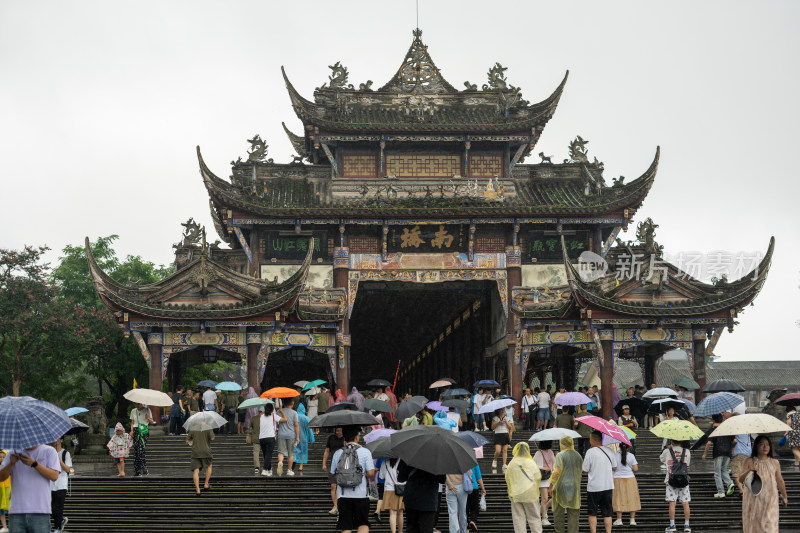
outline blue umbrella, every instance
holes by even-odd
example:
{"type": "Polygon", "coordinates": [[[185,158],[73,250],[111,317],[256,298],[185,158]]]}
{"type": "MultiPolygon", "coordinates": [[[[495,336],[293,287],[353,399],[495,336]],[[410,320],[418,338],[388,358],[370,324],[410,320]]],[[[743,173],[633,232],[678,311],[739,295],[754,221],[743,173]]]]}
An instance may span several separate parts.
{"type": "Polygon", "coordinates": [[[221,391],[239,391],[243,388],[238,384],[234,382],[229,381],[225,381],[217,384],[215,388],[221,391]]]}
{"type": "Polygon", "coordinates": [[[443,397],[460,396],[469,396],[472,394],[465,389],[461,388],[455,388],[457,389],[452,389],[445,391],[442,395],[443,397]]]}
{"type": "Polygon", "coordinates": [[[489,443],[489,440],[484,437],[478,433],[471,431],[462,431],[457,433],[457,436],[468,443],[472,448],[477,448],[489,443]]]}
{"type": "Polygon", "coordinates": [[[721,413],[727,410],[732,409],[744,402],[744,397],[728,392],[720,392],[709,395],[698,404],[694,412],[694,416],[699,417],[707,417],[712,415],[721,413]]]}
{"type": "Polygon", "coordinates": [[[197,383],[197,386],[202,387],[209,387],[214,388],[217,384],[217,382],[210,380],[204,380],[197,383]]]}
{"type": "Polygon", "coordinates": [[[484,387],[489,386],[498,387],[500,386],[498,382],[493,380],[481,380],[474,383],[475,388],[476,387],[484,387]]]}
{"type": "Polygon", "coordinates": [[[69,418],[63,409],[49,403],[26,396],[27,397],[5,397],[0,400],[0,448],[7,449],[21,450],[44,444],[52,443],[73,428],[69,418]]]}
{"type": "Polygon", "coordinates": [[[88,412],[88,409],[87,409],[83,407],[73,407],[66,409],[65,412],[69,417],[75,416],[75,415],[88,412]]]}
{"type": "Polygon", "coordinates": [[[321,379],[317,379],[317,380],[312,381],[303,386],[302,391],[304,391],[310,389],[310,388],[319,386],[324,384],[328,382],[326,381],[321,379]]]}

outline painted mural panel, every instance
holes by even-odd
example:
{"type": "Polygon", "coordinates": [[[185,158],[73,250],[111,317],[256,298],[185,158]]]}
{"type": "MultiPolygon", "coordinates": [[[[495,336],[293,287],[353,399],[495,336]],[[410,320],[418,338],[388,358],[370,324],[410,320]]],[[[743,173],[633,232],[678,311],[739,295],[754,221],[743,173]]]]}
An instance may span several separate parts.
{"type": "MultiPolygon", "coordinates": [[[[333,267],[330,265],[311,265],[306,284],[314,288],[333,288],[333,267]]],[[[261,279],[272,280],[277,279],[278,282],[282,282],[288,279],[299,269],[299,265],[261,265],[261,279]]]]}

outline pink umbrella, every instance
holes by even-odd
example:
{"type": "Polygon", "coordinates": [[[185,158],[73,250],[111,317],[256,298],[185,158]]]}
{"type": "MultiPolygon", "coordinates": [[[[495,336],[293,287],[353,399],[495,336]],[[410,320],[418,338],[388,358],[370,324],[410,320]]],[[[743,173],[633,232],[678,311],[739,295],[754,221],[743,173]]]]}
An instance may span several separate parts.
{"type": "Polygon", "coordinates": [[[387,437],[392,434],[396,432],[396,430],[387,428],[375,430],[367,434],[364,438],[364,443],[369,443],[382,437],[387,437]]]}
{"type": "Polygon", "coordinates": [[[588,415],[577,418],[575,420],[588,426],[616,440],[629,445],[631,444],[630,440],[626,432],[619,426],[613,422],[609,422],[600,417],[588,415]]]}

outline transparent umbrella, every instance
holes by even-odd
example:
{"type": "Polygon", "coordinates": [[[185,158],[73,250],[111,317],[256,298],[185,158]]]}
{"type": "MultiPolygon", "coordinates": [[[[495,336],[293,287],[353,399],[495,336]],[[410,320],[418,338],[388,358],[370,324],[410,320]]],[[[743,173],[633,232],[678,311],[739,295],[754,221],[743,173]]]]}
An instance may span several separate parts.
{"type": "Polygon", "coordinates": [[[223,426],[227,423],[226,419],[213,411],[201,411],[189,417],[183,425],[183,426],[187,431],[196,430],[204,431],[209,429],[213,430],[223,426]]]}

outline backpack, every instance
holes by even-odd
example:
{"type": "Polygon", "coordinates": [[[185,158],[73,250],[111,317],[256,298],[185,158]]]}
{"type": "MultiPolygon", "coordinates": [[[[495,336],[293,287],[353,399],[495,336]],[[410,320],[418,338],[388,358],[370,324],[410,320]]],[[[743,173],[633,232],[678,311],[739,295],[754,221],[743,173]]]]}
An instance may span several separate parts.
{"type": "Polygon", "coordinates": [[[684,461],[686,451],[682,450],[680,461],[678,461],[672,447],[670,447],[670,452],[673,459],[673,464],[668,477],[668,485],[674,488],[683,488],[688,486],[690,480],[688,466],[684,461]]]}
{"type": "Polygon", "coordinates": [[[354,488],[360,485],[364,477],[363,469],[360,463],[357,451],[358,447],[357,445],[350,444],[344,447],[337,463],[335,475],[337,486],[344,488],[354,488]]]}

